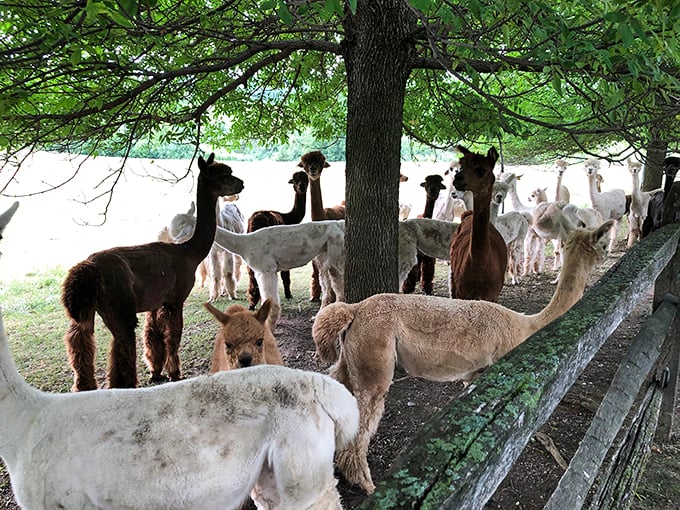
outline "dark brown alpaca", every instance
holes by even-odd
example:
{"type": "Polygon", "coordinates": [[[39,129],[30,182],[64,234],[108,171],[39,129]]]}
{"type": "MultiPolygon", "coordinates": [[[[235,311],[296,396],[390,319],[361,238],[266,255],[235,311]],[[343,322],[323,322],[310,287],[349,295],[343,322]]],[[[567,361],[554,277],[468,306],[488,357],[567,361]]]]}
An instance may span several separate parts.
{"type": "Polygon", "coordinates": [[[196,267],[207,256],[213,243],[216,229],[216,204],[219,196],[236,194],[243,190],[243,181],[232,175],[231,167],[214,161],[214,153],[206,161],[200,156],[198,160],[199,173],[197,187],[197,219],[193,236],[182,244],[156,242],[137,246],[113,248],[95,253],[71,268],[63,284],[62,301],[70,318],[70,324],[64,338],[71,366],[74,372],[74,391],[96,390],[94,324],[96,311],[113,336],[109,354],[107,380],[110,388],[133,387],[137,385],[135,329],[137,325],[137,312],[146,312],[144,332],[145,357],[154,383],[164,380],[161,374],[164,367],[172,381],[180,380],[180,362],[178,353],[183,325],[183,303],[193,287],[196,267]]]}
{"type": "MultiPolygon", "coordinates": [[[[312,221],[334,220],[345,219],[345,205],[340,205],[330,208],[324,208],[320,184],[320,179],[323,169],[330,166],[322,152],[318,151],[313,151],[303,155],[298,166],[303,168],[310,180],[311,216],[312,221]]],[[[313,269],[311,286],[310,291],[310,299],[313,301],[320,301],[321,291],[319,279],[318,269],[314,261],[312,263],[313,269]]],[[[331,302],[335,300],[334,294],[331,288],[331,302]]]]}
{"type": "Polygon", "coordinates": [[[450,292],[452,298],[467,299],[480,299],[496,302],[503,286],[507,264],[507,249],[503,238],[490,221],[490,205],[494,180],[493,168],[498,158],[498,152],[491,146],[486,156],[473,153],[461,146],[457,148],[464,155],[460,160],[461,169],[456,175],[453,182],[456,189],[473,192],[473,211],[466,211],[462,216],[460,225],[452,236],[450,252],[451,271],[450,280],[450,292]]]}
{"type": "Polygon", "coordinates": [[[665,198],[669,196],[670,189],[673,185],[676,176],[680,168],[680,158],[676,157],[666,157],[663,162],[664,182],[664,186],[663,191],[654,191],[648,205],[647,215],[644,219],[641,230],[641,237],[646,237],[653,231],[661,228],[662,224],[665,198]]]}
{"type": "MultiPolygon", "coordinates": [[[[304,217],[306,212],[306,197],[309,180],[308,175],[303,171],[299,171],[294,173],[288,184],[293,184],[295,195],[293,207],[291,211],[287,213],[282,213],[277,211],[265,210],[257,211],[252,214],[248,220],[247,232],[252,232],[261,228],[278,225],[290,225],[300,223],[304,217]]],[[[260,299],[259,288],[254,273],[250,267],[248,268],[249,280],[248,298],[249,304],[249,309],[254,310],[260,299]]],[[[280,274],[284,289],[284,293],[286,298],[290,299],[292,296],[290,288],[290,271],[281,271],[280,274]]]]}
{"type": "MultiPolygon", "coordinates": [[[[421,289],[425,295],[433,295],[433,281],[436,259],[417,253],[417,264],[412,268],[402,286],[402,293],[413,293],[418,280],[420,280],[421,289]]],[[[420,185],[425,189],[426,195],[425,208],[421,218],[432,218],[435,203],[441,191],[447,188],[443,184],[443,178],[439,175],[428,175],[420,185]]]]}

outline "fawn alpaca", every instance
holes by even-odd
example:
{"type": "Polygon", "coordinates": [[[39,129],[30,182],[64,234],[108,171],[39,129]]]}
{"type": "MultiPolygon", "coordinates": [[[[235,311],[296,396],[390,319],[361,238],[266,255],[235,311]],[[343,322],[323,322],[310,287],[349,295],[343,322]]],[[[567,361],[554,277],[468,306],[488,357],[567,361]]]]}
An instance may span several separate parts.
{"type": "Polygon", "coordinates": [[[197,220],[193,236],[182,244],[156,242],[137,246],[113,248],[95,253],[71,268],[63,284],[62,302],[71,321],[64,338],[74,376],[74,391],[93,390],[98,386],[95,377],[95,341],[94,334],[95,312],[99,314],[113,336],[109,356],[108,387],[135,387],[137,383],[135,330],[138,312],[146,312],[144,332],[145,357],[153,382],[163,381],[162,370],[166,370],[170,379],[175,381],[180,379],[179,348],[183,325],[183,305],[194,284],[196,266],[209,254],[216,232],[216,204],[219,196],[237,194],[243,190],[243,181],[233,175],[230,166],[216,162],[212,153],[206,162],[201,156],[198,160],[199,172],[197,187],[197,220]]]}
{"type": "Polygon", "coordinates": [[[370,440],[376,431],[384,410],[385,399],[397,364],[413,375],[436,381],[471,381],[483,370],[537,331],[563,314],[581,298],[589,272],[607,253],[608,235],[614,223],[610,221],[593,230],[573,230],[564,245],[565,259],[559,282],[551,301],[540,313],[525,315],[489,301],[456,299],[408,294],[377,294],[357,304],[334,303],[319,311],[313,326],[313,337],[319,357],[324,361],[336,363],[330,368],[330,375],[345,385],[356,397],[360,411],[359,434],[353,442],[338,452],[336,463],[348,480],[359,485],[370,494],[374,489],[366,457],[370,440]]]}

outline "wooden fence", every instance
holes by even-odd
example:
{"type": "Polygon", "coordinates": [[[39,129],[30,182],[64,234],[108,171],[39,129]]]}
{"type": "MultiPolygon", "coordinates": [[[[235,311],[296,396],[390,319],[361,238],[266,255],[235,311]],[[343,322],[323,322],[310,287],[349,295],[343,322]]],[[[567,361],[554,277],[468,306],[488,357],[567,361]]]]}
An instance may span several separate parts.
{"type": "Polygon", "coordinates": [[[660,440],[670,438],[677,387],[680,340],[680,314],[676,314],[680,292],[680,223],[664,226],[631,249],[562,317],[537,333],[491,367],[446,408],[429,422],[376,488],[376,492],[362,503],[360,509],[481,509],[498,487],[534,433],[544,424],[560,401],[609,336],[654,286],[654,313],[649,316],[622,361],[580,447],[547,504],[545,509],[623,508],[635,489],[641,466],[655,433],[660,440]]]}

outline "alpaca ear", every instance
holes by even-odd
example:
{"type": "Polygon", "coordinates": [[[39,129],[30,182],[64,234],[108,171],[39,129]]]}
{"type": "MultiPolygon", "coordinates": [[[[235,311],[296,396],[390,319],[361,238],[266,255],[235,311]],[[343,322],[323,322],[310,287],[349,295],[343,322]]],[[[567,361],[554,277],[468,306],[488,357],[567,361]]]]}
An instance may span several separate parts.
{"type": "Polygon", "coordinates": [[[272,303],[270,299],[266,299],[259,310],[255,314],[256,319],[261,323],[264,324],[268,317],[270,312],[272,303]]]}
{"type": "Polygon", "coordinates": [[[297,166],[300,167],[304,168],[304,165],[302,161],[300,161],[297,166]]]}
{"type": "Polygon", "coordinates": [[[187,213],[189,215],[193,216],[195,212],[195,203],[196,202],[192,201],[189,209],[187,213]]]}
{"type": "Polygon", "coordinates": [[[487,159],[491,159],[492,160],[494,164],[499,159],[499,155],[495,148],[494,147],[490,147],[487,153],[487,159]]]}
{"type": "Polygon", "coordinates": [[[215,158],[215,154],[213,153],[212,152],[208,158],[207,163],[209,165],[210,165],[214,162],[215,158]]]}
{"type": "Polygon", "coordinates": [[[327,168],[330,167],[330,164],[326,161],[325,160],[323,168],[327,168]]]}
{"type": "Polygon", "coordinates": [[[456,150],[457,150],[463,154],[465,155],[470,154],[470,151],[466,148],[461,145],[457,145],[456,150]]]}
{"type": "Polygon", "coordinates": [[[546,187],[542,189],[544,192],[547,191],[548,188],[546,187]]]}
{"type": "Polygon", "coordinates": [[[609,236],[611,230],[614,225],[614,220],[609,219],[605,222],[596,229],[594,234],[596,239],[599,239],[605,236],[609,236]]]}
{"type": "Polygon", "coordinates": [[[229,316],[216,308],[209,302],[205,302],[203,305],[216,319],[220,324],[226,325],[229,320],[229,316]]]}
{"type": "Polygon", "coordinates": [[[420,186],[424,188],[425,188],[426,184],[427,183],[423,182],[419,184],[421,185],[420,186]]]}

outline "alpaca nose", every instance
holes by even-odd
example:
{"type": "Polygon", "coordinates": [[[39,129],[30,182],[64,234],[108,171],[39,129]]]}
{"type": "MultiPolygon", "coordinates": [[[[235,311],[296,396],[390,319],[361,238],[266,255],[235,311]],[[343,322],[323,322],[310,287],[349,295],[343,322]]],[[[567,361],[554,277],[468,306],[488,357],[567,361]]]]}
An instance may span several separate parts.
{"type": "Polygon", "coordinates": [[[251,366],[252,362],[252,355],[249,353],[243,353],[238,357],[239,365],[242,367],[247,367],[251,366]]]}

